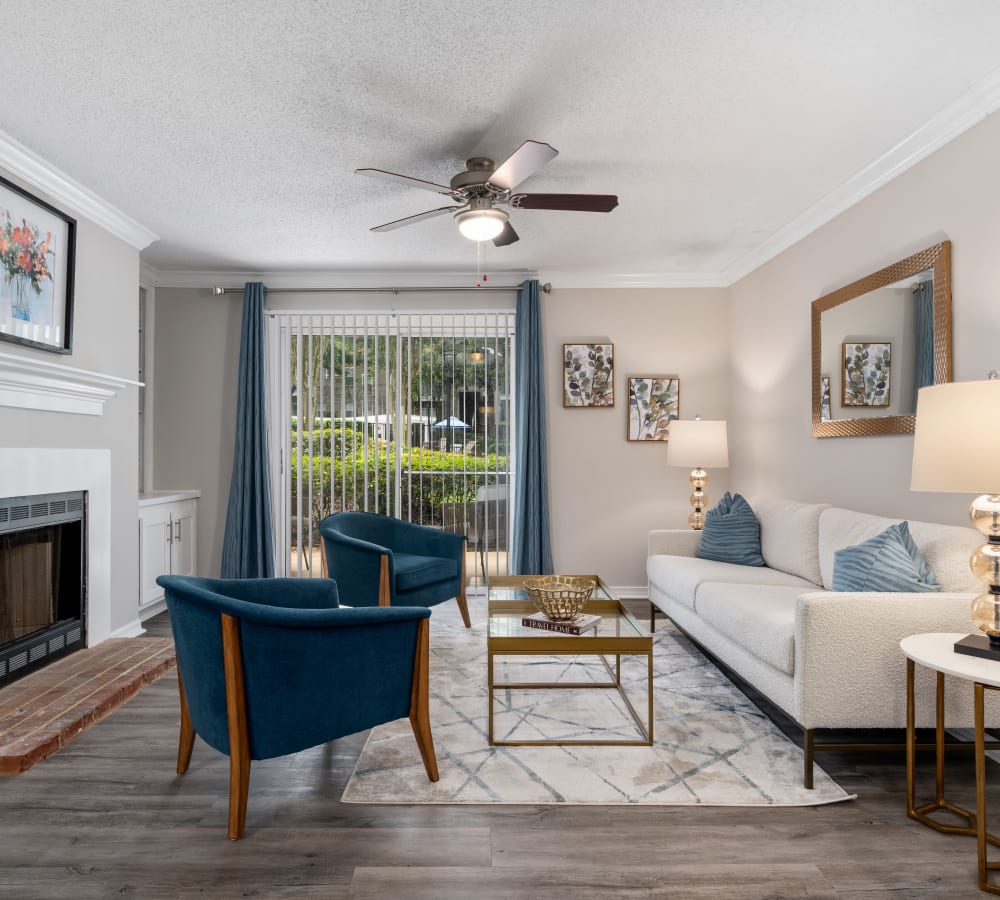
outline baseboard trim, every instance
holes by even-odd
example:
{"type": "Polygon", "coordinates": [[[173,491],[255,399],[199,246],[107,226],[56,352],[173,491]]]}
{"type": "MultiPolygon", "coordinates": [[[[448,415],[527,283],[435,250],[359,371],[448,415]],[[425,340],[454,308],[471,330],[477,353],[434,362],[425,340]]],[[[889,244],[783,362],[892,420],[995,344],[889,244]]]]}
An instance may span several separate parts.
{"type": "Polygon", "coordinates": [[[139,618],[137,618],[109,634],[108,638],[125,638],[141,636],[145,631],[139,618]]]}
{"type": "Polygon", "coordinates": [[[166,605],[165,596],[139,607],[138,612],[138,618],[140,622],[144,622],[149,619],[161,613],[166,611],[166,605]]]}

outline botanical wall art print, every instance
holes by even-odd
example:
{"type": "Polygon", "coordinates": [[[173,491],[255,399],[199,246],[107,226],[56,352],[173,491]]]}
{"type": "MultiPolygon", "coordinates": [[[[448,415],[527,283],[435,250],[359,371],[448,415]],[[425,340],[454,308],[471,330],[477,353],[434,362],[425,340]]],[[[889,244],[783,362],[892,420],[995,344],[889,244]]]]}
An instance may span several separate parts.
{"type": "Polygon", "coordinates": [[[613,344],[567,344],[563,344],[564,388],[563,407],[612,407],[614,403],[613,344]]]}
{"type": "Polygon", "coordinates": [[[70,353],[74,277],[76,221],[72,218],[0,177],[0,339],[61,353],[70,353]]]}
{"type": "Polygon", "coordinates": [[[843,342],[844,362],[842,405],[846,407],[885,407],[889,406],[891,363],[891,344],[887,342],[851,342],[843,342]]]}
{"type": "Polygon", "coordinates": [[[679,417],[679,379],[675,376],[628,377],[629,400],[627,432],[627,441],[668,441],[669,423],[679,417]]]}
{"type": "Polygon", "coordinates": [[[821,401],[821,422],[827,422],[832,420],[831,385],[830,377],[827,375],[822,375],[820,379],[821,401]]]}

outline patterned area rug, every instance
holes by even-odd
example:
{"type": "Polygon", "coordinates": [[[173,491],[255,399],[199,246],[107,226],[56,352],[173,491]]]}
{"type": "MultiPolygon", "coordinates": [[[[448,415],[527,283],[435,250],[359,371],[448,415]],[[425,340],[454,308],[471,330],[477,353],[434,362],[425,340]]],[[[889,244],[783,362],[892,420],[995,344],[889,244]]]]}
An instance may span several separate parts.
{"type": "MultiPolygon", "coordinates": [[[[487,740],[485,600],[469,598],[474,628],[462,627],[454,602],[434,608],[431,620],[430,711],[440,782],[428,782],[407,719],[373,729],[342,798],[351,803],[420,803],[621,804],[751,806],[808,806],[853,799],[817,766],[814,791],[802,787],[802,751],[791,742],[668,622],[659,623],[654,644],[654,745],[626,747],[491,747],[487,740]]],[[[552,740],[591,736],[597,739],[636,739],[639,734],[616,690],[496,691],[495,737],[507,740],[552,740]]],[[[520,657],[509,665],[497,662],[497,682],[608,681],[607,670],[587,658],[520,657]]],[[[641,715],[647,708],[645,658],[635,657],[622,665],[629,698],[641,715]]]]}

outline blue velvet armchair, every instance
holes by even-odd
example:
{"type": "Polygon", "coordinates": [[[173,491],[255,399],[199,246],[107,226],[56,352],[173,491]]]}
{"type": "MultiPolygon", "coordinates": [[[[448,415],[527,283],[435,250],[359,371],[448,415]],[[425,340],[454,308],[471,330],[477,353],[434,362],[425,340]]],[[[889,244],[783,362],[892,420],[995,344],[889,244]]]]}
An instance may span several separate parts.
{"type": "Polygon", "coordinates": [[[223,580],[161,575],[178,658],[181,716],[177,772],[184,775],[190,763],[195,735],[230,758],[228,838],[236,840],[244,834],[251,761],[291,754],[396,719],[408,716],[430,781],[439,779],[428,714],[428,668],[429,610],[414,607],[353,609],[339,607],[337,583],[328,579],[257,579],[223,580]]]}
{"type": "Polygon", "coordinates": [[[455,597],[466,627],[471,627],[465,589],[465,536],[451,533],[382,515],[363,512],[339,512],[325,518],[318,523],[322,541],[324,573],[336,581],[345,603],[351,606],[431,606],[455,597]]]}

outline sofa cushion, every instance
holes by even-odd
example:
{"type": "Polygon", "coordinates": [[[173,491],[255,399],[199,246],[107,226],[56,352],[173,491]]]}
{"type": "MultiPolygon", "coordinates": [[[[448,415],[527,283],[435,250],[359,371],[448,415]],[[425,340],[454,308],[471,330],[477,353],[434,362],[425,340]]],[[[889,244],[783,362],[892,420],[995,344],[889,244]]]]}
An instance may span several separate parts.
{"type": "Polygon", "coordinates": [[[704,583],[698,588],[695,601],[695,611],[703,620],[729,639],[776,669],[790,675],[794,673],[794,636],[796,601],[803,592],[801,587],[765,585],[733,584],[704,583]]]}
{"type": "Polygon", "coordinates": [[[879,534],[859,544],[836,551],[834,555],[833,591],[917,592],[938,591],[940,586],[910,535],[907,522],[903,521],[890,526],[879,534]]]}
{"type": "Polygon", "coordinates": [[[760,522],[761,534],[761,553],[767,566],[807,579],[815,585],[822,584],[818,546],[819,542],[819,520],[822,510],[829,508],[828,504],[801,502],[783,499],[760,499],[753,502],[753,508],[760,522]]]}
{"type": "Polygon", "coordinates": [[[413,554],[393,552],[396,577],[396,587],[398,591],[412,591],[456,577],[459,573],[458,566],[455,560],[438,557],[431,557],[413,554]]]}
{"type": "Polygon", "coordinates": [[[739,494],[732,495],[727,491],[717,504],[707,511],[701,538],[695,553],[698,558],[749,566],[764,566],[764,561],[760,552],[760,525],[749,503],[739,494]]]}
{"type": "MultiPolygon", "coordinates": [[[[910,534],[941,587],[942,592],[980,592],[981,585],[969,569],[968,560],[972,551],[984,541],[975,529],[910,520],[909,525],[910,534]]],[[[819,553],[823,587],[832,590],[834,557],[835,551],[864,542],[899,521],[841,508],[831,507],[821,512],[819,524],[819,553]]]]}
{"type": "Polygon", "coordinates": [[[943,591],[979,593],[983,590],[983,583],[972,572],[969,565],[969,558],[973,551],[985,542],[984,537],[972,527],[953,526],[915,521],[909,521],[910,534],[939,583],[943,591]]]}
{"type": "Polygon", "coordinates": [[[694,610],[695,606],[695,594],[700,584],[708,582],[754,585],[774,585],[795,587],[801,592],[805,590],[815,590],[816,586],[803,578],[766,567],[754,567],[682,556],[656,555],[647,558],[647,573],[650,583],[676,601],[694,610]]]}

